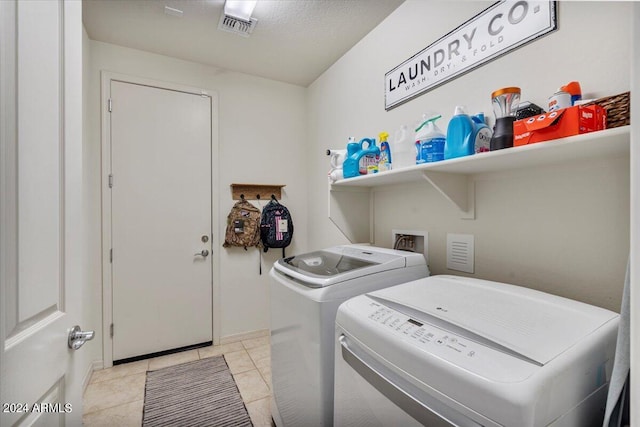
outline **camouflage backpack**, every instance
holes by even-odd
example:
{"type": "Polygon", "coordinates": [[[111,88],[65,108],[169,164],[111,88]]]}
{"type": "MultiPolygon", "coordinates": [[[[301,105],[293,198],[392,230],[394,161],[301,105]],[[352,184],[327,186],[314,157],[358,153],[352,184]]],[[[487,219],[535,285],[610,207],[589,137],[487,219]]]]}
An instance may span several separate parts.
{"type": "Polygon", "coordinates": [[[260,224],[261,214],[260,210],[243,198],[236,203],[231,210],[227,218],[227,225],[223,247],[234,246],[239,246],[245,248],[255,246],[260,246],[260,224]]]}

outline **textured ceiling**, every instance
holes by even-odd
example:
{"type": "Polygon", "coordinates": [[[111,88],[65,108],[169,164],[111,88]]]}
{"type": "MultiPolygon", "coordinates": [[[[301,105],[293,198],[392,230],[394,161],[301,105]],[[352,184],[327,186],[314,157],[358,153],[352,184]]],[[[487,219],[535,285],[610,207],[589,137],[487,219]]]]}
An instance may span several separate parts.
{"type": "Polygon", "coordinates": [[[306,87],[311,83],[401,4],[405,0],[259,0],[252,16],[259,21],[249,38],[217,30],[224,3],[220,0],[83,0],[83,22],[91,39],[205,64],[223,69],[237,71],[306,87]],[[182,18],[165,14],[165,5],[183,11],[182,18]]]}

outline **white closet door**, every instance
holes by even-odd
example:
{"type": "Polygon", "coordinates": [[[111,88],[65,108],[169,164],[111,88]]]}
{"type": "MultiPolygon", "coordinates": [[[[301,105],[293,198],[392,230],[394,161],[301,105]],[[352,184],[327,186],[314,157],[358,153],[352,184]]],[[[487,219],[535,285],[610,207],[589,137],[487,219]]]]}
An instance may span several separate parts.
{"type": "Polygon", "coordinates": [[[0,133],[0,243],[0,379],[0,425],[79,425],[82,418],[82,383],[85,366],[79,366],[82,358],[66,345],[69,332],[79,320],[82,288],[87,285],[83,271],[84,242],[82,196],[82,90],[81,25],[81,6],[80,2],[2,0],[0,4],[0,133]]]}
{"type": "Polygon", "coordinates": [[[112,181],[111,194],[113,321],[113,361],[212,341],[211,182],[211,97],[125,82],[112,80],[110,86],[112,111],[110,115],[111,137],[111,167],[112,181]]]}

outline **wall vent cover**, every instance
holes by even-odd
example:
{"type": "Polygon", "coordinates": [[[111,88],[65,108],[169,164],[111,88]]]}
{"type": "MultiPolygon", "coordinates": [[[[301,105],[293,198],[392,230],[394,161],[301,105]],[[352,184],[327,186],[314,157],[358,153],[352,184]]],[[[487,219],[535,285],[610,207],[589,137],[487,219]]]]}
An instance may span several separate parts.
{"type": "Polygon", "coordinates": [[[218,27],[219,30],[236,34],[245,37],[249,37],[256,25],[258,19],[250,18],[250,21],[245,21],[223,13],[220,20],[218,27]]]}
{"type": "Polygon", "coordinates": [[[447,269],[448,269],[470,273],[474,273],[474,236],[467,234],[447,234],[447,269]]]}

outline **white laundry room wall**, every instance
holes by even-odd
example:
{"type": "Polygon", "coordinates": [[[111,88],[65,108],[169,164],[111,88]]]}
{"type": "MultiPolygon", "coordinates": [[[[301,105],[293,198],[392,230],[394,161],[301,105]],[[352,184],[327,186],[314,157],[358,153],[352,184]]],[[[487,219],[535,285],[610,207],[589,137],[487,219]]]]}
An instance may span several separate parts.
{"type": "MultiPolygon", "coordinates": [[[[631,148],[631,246],[630,269],[630,299],[629,304],[631,308],[630,318],[631,330],[630,355],[631,364],[630,369],[630,396],[640,396],[640,376],[639,372],[640,352],[640,313],[636,307],[640,307],[640,147],[638,143],[640,139],[640,102],[636,96],[631,102],[632,141],[635,141],[631,148]]],[[[633,93],[640,91],[640,3],[635,2],[633,8],[633,16],[634,24],[633,31],[631,87],[633,93]]],[[[630,425],[637,425],[640,421],[640,405],[634,404],[630,409],[630,425]]]]}
{"type": "MultiPolygon", "coordinates": [[[[498,87],[519,86],[524,99],[545,107],[547,99],[560,86],[574,80],[580,81],[586,99],[628,92],[630,85],[632,2],[559,2],[558,30],[470,72],[387,112],[384,108],[384,74],[483,10],[494,2],[407,0],[309,87],[308,105],[309,123],[309,194],[323,195],[309,199],[309,242],[312,249],[349,242],[328,218],[327,175],[329,163],[324,151],[328,148],[345,148],[348,136],[377,138],[380,131],[394,132],[402,123],[413,127],[425,111],[443,114],[438,126],[445,130],[457,104],[467,105],[469,113],[483,112],[493,119],[490,96],[498,87]]],[[[429,261],[432,274],[464,274],[446,268],[446,233],[466,233],[475,235],[475,277],[518,284],[619,311],[624,274],[629,252],[629,158],[596,158],[598,159],[499,173],[486,173],[475,176],[475,220],[465,220],[427,181],[376,189],[373,196],[373,244],[392,247],[392,228],[429,231],[429,261]]]]}
{"type": "MultiPolygon", "coordinates": [[[[91,197],[92,211],[90,233],[100,237],[100,74],[102,70],[216,91],[218,95],[218,135],[219,147],[217,163],[213,171],[218,180],[219,194],[213,194],[218,208],[219,223],[215,225],[223,240],[227,215],[233,204],[230,188],[230,183],[285,184],[282,201],[291,211],[296,227],[293,243],[286,251],[292,253],[306,250],[307,189],[305,160],[306,114],[306,92],[305,88],[164,56],[90,40],[90,81],[89,90],[90,106],[87,119],[90,131],[87,143],[90,167],[93,172],[88,183],[93,192],[91,197]]],[[[219,281],[219,293],[220,323],[214,326],[222,339],[235,335],[269,328],[269,295],[268,272],[273,262],[281,256],[281,251],[272,250],[262,256],[262,275],[259,274],[259,251],[254,248],[246,252],[241,248],[222,248],[222,240],[214,246],[213,256],[219,257],[219,271],[214,271],[214,280],[219,281]]],[[[96,239],[92,248],[94,265],[92,269],[95,298],[101,305],[100,241],[96,239]]],[[[263,207],[266,202],[251,201],[257,206],[263,207]]],[[[159,315],[150,311],[149,316],[159,315]]]]}
{"type": "Polygon", "coordinates": [[[91,125],[90,112],[91,100],[90,96],[91,76],[91,59],[90,40],[83,25],[82,40],[82,109],[83,119],[82,134],[83,146],[82,155],[83,205],[84,215],[82,227],[86,237],[86,252],[84,257],[86,282],[82,289],[82,327],[86,330],[93,330],[96,334],[94,339],[83,347],[87,356],[87,360],[93,363],[91,370],[102,368],[102,330],[101,289],[100,240],[94,238],[100,231],[100,203],[94,203],[94,196],[100,187],[94,188],[92,184],[99,178],[99,174],[94,178],[96,171],[92,159],[95,154],[87,142],[91,140],[91,125]]]}

